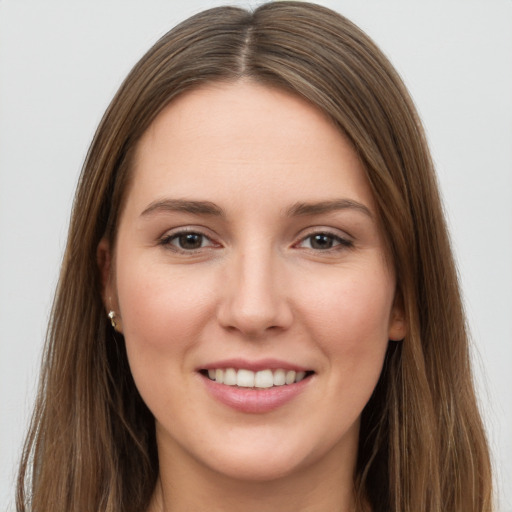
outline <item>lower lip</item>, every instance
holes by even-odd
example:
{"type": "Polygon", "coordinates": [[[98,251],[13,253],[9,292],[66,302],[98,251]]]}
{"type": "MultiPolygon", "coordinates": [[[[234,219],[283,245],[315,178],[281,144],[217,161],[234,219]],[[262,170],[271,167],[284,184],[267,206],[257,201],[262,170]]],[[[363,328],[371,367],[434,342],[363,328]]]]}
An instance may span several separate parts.
{"type": "Polygon", "coordinates": [[[244,388],[220,384],[212,380],[205,376],[201,375],[208,391],[213,397],[223,404],[239,412],[258,414],[269,412],[274,410],[290,402],[302,392],[307,387],[310,382],[312,377],[308,377],[297,383],[262,389],[244,388]]]}

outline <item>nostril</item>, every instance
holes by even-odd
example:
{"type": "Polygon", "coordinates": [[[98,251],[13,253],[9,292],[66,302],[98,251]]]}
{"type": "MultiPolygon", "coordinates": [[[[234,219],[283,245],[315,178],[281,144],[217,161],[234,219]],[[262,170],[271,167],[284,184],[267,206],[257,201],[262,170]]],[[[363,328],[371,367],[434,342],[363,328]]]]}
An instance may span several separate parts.
{"type": "Polygon", "coordinates": [[[250,276],[241,276],[238,280],[234,274],[232,280],[225,283],[225,295],[219,303],[219,308],[217,312],[217,318],[222,327],[230,332],[237,331],[251,338],[257,338],[269,333],[276,333],[290,326],[293,318],[289,303],[283,290],[267,272],[259,273],[252,268],[250,276]]]}

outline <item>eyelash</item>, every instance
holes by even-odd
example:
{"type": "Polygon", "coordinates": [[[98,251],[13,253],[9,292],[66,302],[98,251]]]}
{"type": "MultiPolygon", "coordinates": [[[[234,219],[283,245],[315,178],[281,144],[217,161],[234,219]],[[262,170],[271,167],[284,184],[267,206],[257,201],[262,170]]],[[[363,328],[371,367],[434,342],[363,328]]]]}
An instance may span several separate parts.
{"type": "Polygon", "coordinates": [[[178,232],[173,233],[164,235],[159,241],[159,245],[166,247],[178,253],[187,254],[192,254],[202,249],[216,247],[216,246],[220,247],[220,245],[213,242],[211,238],[204,234],[199,231],[190,229],[192,230],[182,230],[178,232]],[[190,249],[186,249],[177,245],[173,244],[173,241],[180,243],[180,238],[188,236],[196,236],[201,238],[201,246],[197,248],[190,249]],[[203,246],[204,241],[208,241],[210,242],[208,246],[203,246]]]}
{"type": "Polygon", "coordinates": [[[335,234],[326,230],[321,230],[310,233],[306,236],[301,239],[295,246],[299,245],[303,243],[307,240],[310,240],[310,245],[313,238],[316,237],[324,237],[328,239],[335,244],[330,247],[321,249],[316,249],[310,246],[305,249],[316,251],[314,252],[323,252],[336,251],[345,249],[353,247],[353,242],[346,238],[344,238],[337,234],[335,234]]]}
{"type": "MultiPolygon", "coordinates": [[[[178,253],[187,254],[193,254],[203,249],[213,248],[222,246],[213,242],[211,238],[205,234],[195,230],[181,230],[181,231],[163,236],[159,241],[159,245],[166,247],[178,253]],[[182,237],[193,236],[200,237],[201,241],[201,246],[196,248],[188,249],[180,247],[172,242],[177,241],[177,243],[183,242],[182,237]],[[204,241],[209,241],[209,245],[203,246],[204,241]]],[[[306,241],[310,239],[310,247],[303,248],[316,252],[330,252],[337,251],[353,247],[353,242],[338,235],[325,230],[310,233],[306,236],[301,238],[293,247],[298,247],[306,241]],[[311,247],[311,242],[314,237],[325,237],[333,245],[322,249],[311,247]]]]}

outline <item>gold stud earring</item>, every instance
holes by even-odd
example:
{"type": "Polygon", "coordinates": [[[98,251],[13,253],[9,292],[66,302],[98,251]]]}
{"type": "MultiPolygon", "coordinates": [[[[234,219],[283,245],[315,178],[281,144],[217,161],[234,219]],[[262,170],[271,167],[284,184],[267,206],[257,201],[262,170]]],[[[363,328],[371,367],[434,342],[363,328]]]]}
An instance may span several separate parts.
{"type": "Polygon", "coordinates": [[[110,317],[111,324],[114,329],[116,328],[116,324],[115,317],[116,315],[114,311],[112,310],[110,310],[108,314],[109,319],[110,317]]]}

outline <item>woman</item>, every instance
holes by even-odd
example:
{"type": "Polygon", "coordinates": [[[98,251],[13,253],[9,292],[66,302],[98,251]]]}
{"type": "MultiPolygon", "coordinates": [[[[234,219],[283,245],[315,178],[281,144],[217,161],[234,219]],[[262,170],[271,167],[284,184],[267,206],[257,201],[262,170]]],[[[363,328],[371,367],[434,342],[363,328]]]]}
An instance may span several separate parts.
{"type": "Polygon", "coordinates": [[[491,481],[488,451],[471,383],[466,332],[457,281],[430,157],[414,107],[396,72],[374,44],[347,20],[324,8],[305,3],[281,2],[263,5],[251,13],[235,8],[212,9],[189,19],[164,36],[133,69],[106,112],[89,151],[76,196],[66,252],[49,332],[41,389],[20,473],[18,508],[26,511],[26,474],[32,474],[30,497],[32,510],[228,510],[235,508],[276,510],[491,511],[491,481]]]}

